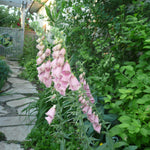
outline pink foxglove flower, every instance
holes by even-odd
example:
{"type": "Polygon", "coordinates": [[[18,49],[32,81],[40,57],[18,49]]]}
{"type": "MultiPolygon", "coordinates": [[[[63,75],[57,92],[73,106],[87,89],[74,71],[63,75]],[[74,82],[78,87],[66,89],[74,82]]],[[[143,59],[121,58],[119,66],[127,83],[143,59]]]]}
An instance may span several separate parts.
{"type": "Polygon", "coordinates": [[[57,91],[61,88],[61,84],[58,80],[57,82],[58,79],[54,79],[53,82],[54,80],[54,86],[57,91]]]}
{"type": "Polygon", "coordinates": [[[40,57],[41,55],[42,57],[43,51],[40,50],[37,55],[38,56],[40,57]]]}
{"type": "Polygon", "coordinates": [[[58,67],[57,66],[56,62],[57,64],[57,59],[54,59],[51,63],[51,67],[54,68],[58,67]]]}
{"type": "Polygon", "coordinates": [[[60,80],[61,82],[61,87],[62,87],[66,90],[69,85],[69,82],[60,80]]]}
{"type": "Polygon", "coordinates": [[[94,123],[95,115],[95,113],[90,114],[88,116],[88,120],[92,123],[94,123]]]}
{"type": "Polygon", "coordinates": [[[54,51],[52,55],[54,59],[58,58],[59,56],[59,51],[54,51]]]}
{"type": "Polygon", "coordinates": [[[54,51],[59,51],[61,48],[61,44],[59,44],[55,46],[51,49],[54,51]]]}
{"type": "Polygon", "coordinates": [[[91,95],[90,99],[91,103],[95,103],[95,101],[93,97],[91,95]]]}
{"type": "Polygon", "coordinates": [[[41,39],[39,38],[35,41],[38,43],[40,43],[41,39]]]}
{"type": "Polygon", "coordinates": [[[62,95],[65,96],[66,95],[65,91],[66,93],[66,89],[64,87],[60,87],[60,88],[56,90],[62,95]]]}
{"type": "Polygon", "coordinates": [[[84,114],[87,113],[90,107],[90,106],[85,103],[83,106],[82,110],[84,114]]]}
{"type": "Polygon", "coordinates": [[[81,101],[81,104],[85,104],[86,101],[84,97],[81,101]]]}
{"type": "Polygon", "coordinates": [[[100,134],[101,128],[101,124],[99,124],[93,123],[93,127],[96,132],[100,134]]]}
{"type": "Polygon", "coordinates": [[[86,93],[88,97],[92,96],[90,90],[86,90],[86,93]]]}
{"type": "Polygon", "coordinates": [[[37,68],[38,74],[41,74],[44,70],[43,71],[41,66],[40,66],[38,67],[37,68]]]}
{"type": "Polygon", "coordinates": [[[41,66],[41,70],[45,71],[45,65],[47,64],[43,63],[41,66]]]}
{"type": "Polygon", "coordinates": [[[62,57],[64,57],[64,56],[66,53],[65,47],[64,49],[63,47],[60,51],[59,55],[62,57]]]}
{"type": "Polygon", "coordinates": [[[50,71],[51,67],[51,63],[50,60],[48,60],[45,65],[45,69],[46,71],[50,71]]]}
{"type": "Polygon", "coordinates": [[[86,91],[90,91],[89,85],[87,83],[85,86],[84,84],[84,88],[86,91]]]}
{"type": "Polygon", "coordinates": [[[88,116],[92,115],[92,107],[90,106],[88,111],[87,114],[88,116]]]}
{"type": "Polygon", "coordinates": [[[43,82],[44,78],[44,76],[45,72],[43,72],[39,74],[38,73],[38,77],[41,82],[43,82]]]}
{"type": "Polygon", "coordinates": [[[69,82],[70,80],[71,74],[69,75],[63,75],[61,72],[61,81],[64,81],[69,82]]]}
{"type": "Polygon", "coordinates": [[[94,122],[95,123],[99,124],[99,120],[98,115],[95,115],[94,122]]]}
{"type": "Polygon", "coordinates": [[[45,117],[45,118],[47,121],[49,125],[50,125],[53,119],[54,118],[52,118],[48,116],[49,117],[45,117]]]}
{"type": "Polygon", "coordinates": [[[79,97],[79,101],[80,103],[83,99],[83,96],[80,95],[79,97]]]}
{"type": "Polygon", "coordinates": [[[51,51],[48,47],[45,52],[46,57],[50,56],[51,52],[51,51]]]}
{"type": "Polygon", "coordinates": [[[44,78],[48,79],[50,76],[50,71],[45,71],[44,78]]]}
{"type": "Polygon", "coordinates": [[[52,80],[50,76],[49,78],[43,81],[46,83],[44,83],[47,88],[51,87],[52,80]]]}
{"type": "Polygon", "coordinates": [[[63,66],[64,62],[64,57],[59,57],[57,61],[57,65],[59,66],[63,66]]]}
{"type": "Polygon", "coordinates": [[[46,46],[42,45],[39,44],[35,47],[41,51],[43,51],[45,47],[46,46]]]}
{"type": "Polygon", "coordinates": [[[49,111],[45,113],[48,117],[45,117],[45,118],[48,122],[48,124],[52,124],[51,123],[54,118],[56,111],[56,105],[53,106],[53,107],[49,109],[49,111]]]}
{"type": "Polygon", "coordinates": [[[44,40],[45,38],[45,36],[43,36],[42,35],[41,40],[44,40]]]}
{"type": "Polygon", "coordinates": [[[45,54],[44,52],[40,58],[44,61],[46,57],[45,54]]]}
{"type": "Polygon", "coordinates": [[[60,78],[61,73],[62,69],[62,67],[55,67],[57,68],[53,68],[52,71],[52,76],[55,77],[60,78]]]}
{"type": "Polygon", "coordinates": [[[43,62],[43,61],[40,56],[36,61],[38,66],[40,64],[43,62]]]}
{"type": "Polygon", "coordinates": [[[82,86],[81,85],[77,79],[73,74],[70,79],[70,85],[69,89],[71,89],[73,91],[80,90],[78,89],[82,86]]]}
{"type": "Polygon", "coordinates": [[[63,75],[66,76],[70,76],[71,74],[71,70],[70,66],[68,62],[66,62],[63,67],[62,72],[63,75]]]}

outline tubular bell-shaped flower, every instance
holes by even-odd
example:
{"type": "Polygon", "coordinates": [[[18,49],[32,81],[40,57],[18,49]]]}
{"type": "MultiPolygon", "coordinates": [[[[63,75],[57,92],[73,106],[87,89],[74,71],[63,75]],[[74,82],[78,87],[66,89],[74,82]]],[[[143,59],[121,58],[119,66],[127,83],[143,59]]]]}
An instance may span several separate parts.
{"type": "Polygon", "coordinates": [[[70,82],[69,85],[70,85],[69,89],[71,89],[73,91],[79,90],[79,89],[81,86],[80,82],[78,81],[76,77],[72,74],[70,78],[70,82]]]}
{"type": "Polygon", "coordinates": [[[61,49],[61,44],[58,44],[52,48],[53,51],[57,51],[61,49]]]}
{"type": "Polygon", "coordinates": [[[45,52],[46,57],[48,57],[51,53],[51,51],[48,47],[45,52]]]}
{"type": "Polygon", "coordinates": [[[49,111],[45,113],[48,117],[45,117],[45,118],[47,121],[49,125],[50,125],[52,121],[54,118],[56,111],[56,105],[53,106],[53,107],[49,109],[49,111]]]}

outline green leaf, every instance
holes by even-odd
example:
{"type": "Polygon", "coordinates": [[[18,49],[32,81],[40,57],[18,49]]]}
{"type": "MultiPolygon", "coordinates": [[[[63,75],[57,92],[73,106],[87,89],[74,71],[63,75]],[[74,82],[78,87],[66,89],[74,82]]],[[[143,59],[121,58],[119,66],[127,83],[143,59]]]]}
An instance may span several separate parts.
{"type": "Polygon", "coordinates": [[[110,131],[110,135],[113,136],[122,134],[123,130],[118,126],[120,125],[117,125],[113,127],[108,131],[110,131]]]}
{"type": "Polygon", "coordinates": [[[129,144],[123,141],[119,142],[116,142],[114,145],[115,148],[119,148],[123,146],[128,146],[129,144]]]}
{"type": "Polygon", "coordinates": [[[132,118],[128,116],[121,116],[118,120],[122,122],[129,123],[131,122],[132,118]]]}
{"type": "Polygon", "coordinates": [[[49,8],[47,7],[49,6],[45,6],[45,8],[47,15],[51,20],[51,21],[55,22],[55,20],[53,18],[49,8]]]}
{"type": "Polygon", "coordinates": [[[120,99],[123,99],[127,97],[127,94],[122,94],[120,97],[120,99]]]}
{"type": "Polygon", "coordinates": [[[135,146],[129,146],[123,149],[124,150],[135,150],[139,147],[135,146]]]}
{"type": "Polygon", "coordinates": [[[142,129],[140,131],[143,136],[147,137],[147,136],[150,131],[144,128],[140,128],[142,129]]]}
{"type": "Polygon", "coordinates": [[[141,98],[137,100],[138,105],[139,104],[143,104],[147,102],[150,102],[150,95],[148,94],[145,95],[141,98]]]}
{"type": "Polygon", "coordinates": [[[128,128],[130,125],[126,123],[123,123],[118,126],[121,128],[128,128]]]}
{"type": "Polygon", "coordinates": [[[150,93],[150,87],[146,86],[148,87],[143,91],[146,93],[150,93]]]}
{"type": "Polygon", "coordinates": [[[116,120],[117,119],[117,115],[115,114],[105,114],[104,113],[103,118],[106,122],[112,122],[116,120]]]}
{"type": "Polygon", "coordinates": [[[109,95],[106,95],[108,96],[104,98],[105,103],[110,102],[111,102],[111,98],[113,98],[109,95]]]}
{"type": "Polygon", "coordinates": [[[110,150],[107,144],[107,143],[102,144],[104,145],[99,146],[96,150],[110,150]]]}
{"type": "Polygon", "coordinates": [[[123,94],[128,94],[133,92],[133,89],[129,89],[121,88],[123,89],[119,89],[119,92],[123,94]]]}
{"type": "Polygon", "coordinates": [[[144,46],[143,49],[150,49],[150,46],[144,46]]]}
{"type": "Polygon", "coordinates": [[[110,135],[107,133],[106,136],[106,141],[108,146],[109,144],[110,150],[114,150],[114,143],[110,135]]]}

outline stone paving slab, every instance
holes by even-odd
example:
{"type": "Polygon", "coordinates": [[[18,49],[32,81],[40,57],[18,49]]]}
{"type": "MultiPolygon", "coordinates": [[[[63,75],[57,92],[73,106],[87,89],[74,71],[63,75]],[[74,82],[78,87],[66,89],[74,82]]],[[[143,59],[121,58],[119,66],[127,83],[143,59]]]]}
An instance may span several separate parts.
{"type": "Polygon", "coordinates": [[[5,91],[9,89],[10,88],[10,84],[6,82],[2,88],[1,91],[5,91]]]}
{"type": "Polygon", "coordinates": [[[33,127],[33,125],[27,126],[23,125],[23,126],[7,127],[0,128],[0,131],[5,134],[7,140],[23,141],[24,141],[27,136],[30,132],[33,127]],[[17,133],[17,137],[16,135],[17,133]]]}
{"type": "Polygon", "coordinates": [[[12,67],[20,67],[18,61],[10,61],[8,60],[6,61],[9,66],[12,67]]]}
{"type": "Polygon", "coordinates": [[[11,100],[23,98],[26,96],[19,94],[9,94],[11,95],[7,94],[9,95],[4,95],[0,96],[0,102],[5,102],[11,100]]]}
{"type": "Polygon", "coordinates": [[[36,118],[34,116],[30,116],[30,118],[26,116],[13,116],[11,117],[0,117],[0,127],[2,127],[7,126],[5,127],[9,126],[24,125],[30,124],[33,123],[31,124],[35,123],[31,121],[36,118]]]}
{"type": "Polygon", "coordinates": [[[28,104],[24,106],[18,108],[17,111],[19,115],[36,115],[37,113],[36,109],[31,109],[26,112],[27,111],[22,111],[29,106],[28,104]]]}
{"type": "Polygon", "coordinates": [[[35,101],[35,97],[30,97],[28,98],[24,98],[19,100],[15,100],[7,102],[6,104],[11,107],[16,107],[24,105],[35,101]]]}
{"type": "Polygon", "coordinates": [[[31,83],[28,81],[23,79],[15,78],[10,78],[6,79],[11,83],[14,84],[18,84],[16,83],[20,84],[31,83]]]}
{"type": "Polygon", "coordinates": [[[12,77],[19,77],[17,76],[21,73],[20,68],[11,68],[12,73],[9,75],[12,77]]]}
{"type": "Polygon", "coordinates": [[[26,89],[21,88],[17,87],[19,88],[13,88],[7,91],[6,93],[10,93],[8,94],[12,93],[21,94],[37,94],[38,93],[36,89],[31,89],[27,88],[29,89],[25,88],[26,89]]]}
{"type": "Polygon", "coordinates": [[[23,150],[25,149],[21,148],[19,144],[13,144],[15,143],[8,144],[5,142],[0,142],[0,150],[23,150]]]}
{"type": "Polygon", "coordinates": [[[8,114],[7,110],[4,110],[6,109],[2,106],[0,106],[0,116],[2,116],[8,114]]]}

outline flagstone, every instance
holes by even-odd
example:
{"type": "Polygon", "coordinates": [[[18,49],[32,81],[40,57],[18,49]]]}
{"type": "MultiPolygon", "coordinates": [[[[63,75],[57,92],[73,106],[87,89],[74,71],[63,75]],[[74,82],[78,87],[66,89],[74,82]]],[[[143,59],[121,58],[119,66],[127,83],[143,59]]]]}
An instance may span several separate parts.
{"type": "Polygon", "coordinates": [[[9,82],[13,84],[13,83],[15,84],[19,83],[17,84],[22,84],[29,83],[29,81],[23,79],[15,78],[10,77],[10,78],[7,79],[9,82]]]}
{"type": "Polygon", "coordinates": [[[0,150],[23,150],[25,149],[21,148],[19,144],[13,144],[15,143],[8,144],[4,142],[0,142],[0,150]]]}
{"type": "Polygon", "coordinates": [[[18,94],[9,94],[1,96],[0,97],[0,102],[5,102],[11,100],[17,99],[21,99],[25,97],[24,95],[18,94]]]}
{"type": "Polygon", "coordinates": [[[10,76],[13,77],[17,77],[21,72],[20,68],[11,68],[12,73],[10,73],[10,76]]]}
{"type": "Polygon", "coordinates": [[[0,132],[4,133],[6,137],[7,140],[23,141],[24,141],[27,136],[30,132],[33,127],[33,125],[28,125],[30,126],[24,125],[23,126],[19,126],[9,127],[4,127],[0,128],[0,132]]]}
{"type": "Polygon", "coordinates": [[[21,106],[25,104],[31,103],[31,102],[35,101],[35,97],[30,97],[28,98],[22,98],[24,99],[10,101],[6,103],[8,106],[13,107],[21,106]]]}
{"type": "Polygon", "coordinates": [[[11,117],[0,117],[0,127],[9,126],[19,125],[34,124],[34,121],[32,121],[36,119],[35,118],[34,116],[26,117],[28,116],[13,116],[11,117]]]}
{"type": "Polygon", "coordinates": [[[10,84],[9,84],[6,82],[2,88],[1,91],[5,91],[9,89],[10,88],[10,84]]]}
{"type": "Polygon", "coordinates": [[[6,109],[2,106],[0,106],[0,116],[2,116],[8,114],[7,110],[4,110],[6,109]]]}
{"type": "MultiPolygon", "coordinates": [[[[5,92],[5,93],[9,93],[10,95],[10,93],[23,94],[37,94],[38,93],[36,89],[34,88],[26,88],[16,87],[18,88],[13,88],[5,92]]],[[[23,85],[22,85],[23,87],[25,86],[23,85]]]]}
{"type": "Polygon", "coordinates": [[[18,108],[17,111],[19,115],[36,115],[37,113],[36,109],[34,108],[31,109],[26,111],[27,110],[23,111],[23,110],[29,106],[28,104],[24,106],[18,108]]]}

